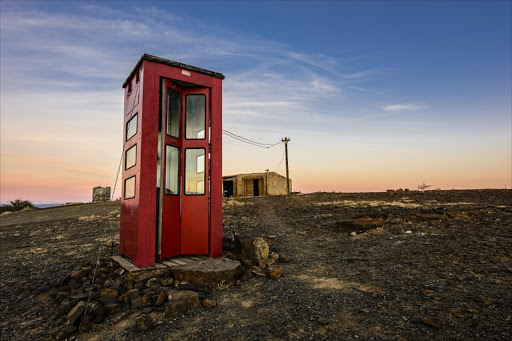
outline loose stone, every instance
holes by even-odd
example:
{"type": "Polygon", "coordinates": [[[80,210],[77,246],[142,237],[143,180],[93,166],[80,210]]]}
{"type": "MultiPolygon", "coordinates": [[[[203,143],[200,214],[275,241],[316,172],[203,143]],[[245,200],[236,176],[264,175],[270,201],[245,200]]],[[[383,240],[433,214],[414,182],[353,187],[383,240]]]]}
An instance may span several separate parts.
{"type": "Polygon", "coordinates": [[[204,307],[210,308],[215,307],[217,304],[217,302],[213,300],[208,299],[204,299],[202,303],[204,307]]]}

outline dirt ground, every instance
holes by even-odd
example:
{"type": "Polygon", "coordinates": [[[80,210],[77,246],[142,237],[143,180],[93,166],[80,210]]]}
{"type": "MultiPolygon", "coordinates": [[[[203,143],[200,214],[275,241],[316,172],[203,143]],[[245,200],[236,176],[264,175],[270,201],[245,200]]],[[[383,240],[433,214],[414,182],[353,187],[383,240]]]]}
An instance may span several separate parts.
{"type": "MultiPolygon", "coordinates": [[[[163,322],[144,334],[134,331],[133,316],[111,317],[77,339],[108,340],[136,339],[158,340],[216,340],[361,339],[370,340],[393,339],[511,339],[512,328],[512,190],[465,190],[451,191],[377,193],[320,193],[295,195],[290,197],[263,197],[226,200],[224,204],[224,233],[250,234],[267,237],[273,251],[292,258],[290,263],[278,265],[285,271],[283,277],[276,281],[265,278],[254,278],[238,286],[215,291],[207,297],[219,303],[214,309],[201,307],[182,317],[163,322]],[[338,230],[336,222],[364,215],[385,220],[382,227],[354,235],[338,230]],[[422,218],[410,216],[419,213],[433,214],[422,218]]],[[[83,261],[94,261],[104,230],[103,257],[118,253],[110,246],[119,239],[119,202],[53,208],[15,213],[0,217],[0,339],[49,339],[53,327],[50,322],[55,310],[45,295],[55,282],[67,275],[83,261]]]]}

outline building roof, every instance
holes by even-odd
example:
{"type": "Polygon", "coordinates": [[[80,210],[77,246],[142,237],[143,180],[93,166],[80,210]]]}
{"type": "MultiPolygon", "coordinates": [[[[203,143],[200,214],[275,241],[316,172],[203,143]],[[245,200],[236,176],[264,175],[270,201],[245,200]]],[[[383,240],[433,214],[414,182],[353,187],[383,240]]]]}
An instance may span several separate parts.
{"type": "Polygon", "coordinates": [[[172,66],[184,69],[201,73],[209,75],[218,78],[223,79],[226,77],[221,73],[208,70],[178,62],[147,54],[143,54],[139,60],[130,74],[124,82],[122,87],[125,88],[127,84],[132,78],[144,60],[172,66]]]}
{"type": "MultiPolygon", "coordinates": [[[[264,176],[268,173],[264,172],[261,172],[263,173],[245,173],[232,175],[222,176],[223,179],[228,178],[232,178],[238,176],[264,176]]],[[[271,173],[279,176],[285,178],[285,177],[275,172],[270,171],[268,172],[269,174],[271,173]]]]}

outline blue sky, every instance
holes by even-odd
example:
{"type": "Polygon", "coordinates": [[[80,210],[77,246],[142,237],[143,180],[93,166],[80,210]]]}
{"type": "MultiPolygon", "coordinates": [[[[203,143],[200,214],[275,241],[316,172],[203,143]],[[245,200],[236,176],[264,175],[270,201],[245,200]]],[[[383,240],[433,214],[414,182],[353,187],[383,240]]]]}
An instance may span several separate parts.
{"type": "MultiPolygon", "coordinates": [[[[511,187],[511,30],[511,1],[315,2],[89,2],[1,1],[1,7],[1,201],[22,197],[38,201],[62,201],[89,200],[91,188],[98,185],[112,185],[122,148],[123,82],[142,53],[147,53],[224,73],[224,128],[257,141],[273,143],[285,136],[290,136],[290,167],[295,191],[371,191],[392,188],[414,188],[423,181],[441,188],[511,187]]],[[[259,149],[224,137],[224,174],[276,170],[284,148],[259,149]]]]}

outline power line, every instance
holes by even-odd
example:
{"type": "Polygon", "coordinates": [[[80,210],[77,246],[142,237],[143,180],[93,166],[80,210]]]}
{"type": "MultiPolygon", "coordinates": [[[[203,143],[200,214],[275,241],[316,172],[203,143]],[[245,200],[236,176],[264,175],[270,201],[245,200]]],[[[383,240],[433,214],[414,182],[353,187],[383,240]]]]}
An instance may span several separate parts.
{"type": "Polygon", "coordinates": [[[225,130],[223,130],[223,133],[235,139],[240,140],[244,140],[241,142],[245,142],[250,144],[254,144],[267,148],[269,148],[276,145],[281,143],[281,141],[277,141],[279,142],[273,144],[265,143],[258,142],[244,137],[233,133],[229,131],[225,130]]]}
{"type": "Polygon", "coordinates": [[[285,156],[285,152],[283,152],[283,155],[275,171],[276,172],[278,171],[280,166],[283,161],[285,156]]]}
{"type": "Polygon", "coordinates": [[[224,134],[230,137],[239,141],[259,147],[264,148],[270,148],[277,145],[281,143],[283,141],[279,141],[273,144],[265,143],[258,142],[244,137],[233,133],[229,131],[225,130],[223,130],[223,134],[224,134]]]}

